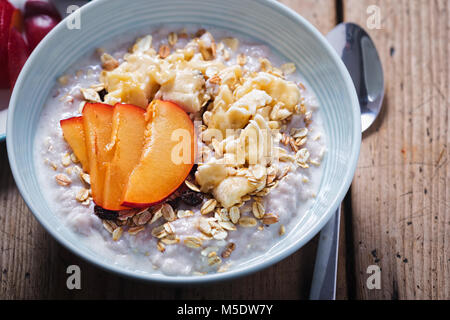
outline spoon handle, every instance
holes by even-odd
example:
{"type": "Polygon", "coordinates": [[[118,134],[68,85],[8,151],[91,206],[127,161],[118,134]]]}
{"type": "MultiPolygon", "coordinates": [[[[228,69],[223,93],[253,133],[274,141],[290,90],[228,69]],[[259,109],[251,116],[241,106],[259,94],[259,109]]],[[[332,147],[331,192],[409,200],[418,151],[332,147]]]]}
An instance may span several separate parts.
{"type": "Polygon", "coordinates": [[[340,205],[335,214],[325,226],[320,233],[319,244],[317,250],[316,258],[310,294],[310,300],[335,300],[336,296],[337,265],[338,259],[339,232],[340,226],[341,206],[340,205]]]}

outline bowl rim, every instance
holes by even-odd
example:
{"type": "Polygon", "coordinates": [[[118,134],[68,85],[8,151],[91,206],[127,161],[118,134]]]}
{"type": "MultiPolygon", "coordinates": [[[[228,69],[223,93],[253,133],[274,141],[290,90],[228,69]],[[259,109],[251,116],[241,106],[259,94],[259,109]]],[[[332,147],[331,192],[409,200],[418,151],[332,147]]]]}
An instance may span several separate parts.
{"type": "MultiPolygon", "coordinates": [[[[291,18],[308,30],[328,53],[344,79],[344,85],[349,93],[352,103],[354,128],[351,136],[355,142],[352,149],[350,162],[348,163],[349,173],[342,182],[338,194],[318,223],[301,238],[287,248],[258,264],[228,271],[224,273],[216,273],[199,276],[172,276],[142,273],[116,265],[111,265],[99,260],[88,254],[83,252],[76,246],[71,243],[50,226],[44,217],[38,214],[31,197],[25,191],[20,177],[20,170],[17,166],[14,148],[12,128],[15,116],[15,106],[18,99],[18,90],[14,89],[10,101],[8,112],[6,141],[9,161],[13,176],[20,193],[33,215],[44,228],[49,233],[62,245],[77,256],[102,269],[124,277],[149,282],[172,284],[197,284],[223,281],[245,276],[264,269],[277,263],[294,253],[310,241],[327,223],[339,206],[348,190],[353,179],[359,156],[361,141],[361,129],[359,101],[351,78],[343,62],[324,36],[307,20],[291,9],[275,0],[259,0],[265,5],[291,18]]],[[[36,61],[42,45],[62,28],[67,20],[67,16],[44,38],[29,57],[18,78],[15,88],[20,88],[30,66],[36,61]]],[[[105,4],[108,0],[97,0],[80,7],[81,13],[92,8],[105,4]]]]}

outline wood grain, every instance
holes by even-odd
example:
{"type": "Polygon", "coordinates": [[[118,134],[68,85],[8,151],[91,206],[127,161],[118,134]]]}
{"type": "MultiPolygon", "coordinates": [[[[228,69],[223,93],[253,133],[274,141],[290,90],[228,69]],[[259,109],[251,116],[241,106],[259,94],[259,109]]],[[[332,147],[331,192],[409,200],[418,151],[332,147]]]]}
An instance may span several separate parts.
{"type": "MultiPolygon", "coordinates": [[[[182,288],[141,283],[114,275],[98,268],[77,257],[57,243],[38,223],[27,208],[16,187],[11,174],[6,153],[5,143],[0,143],[0,299],[89,299],[93,298],[104,299],[172,299],[177,298],[212,299],[303,299],[308,297],[317,243],[316,238],[296,253],[278,264],[261,272],[231,281],[212,285],[182,288]],[[66,267],[73,264],[79,265],[82,273],[82,289],[71,291],[66,288],[66,267]]],[[[335,24],[335,0],[324,0],[316,1],[308,0],[306,1],[283,1],[308,19],[324,33],[328,32],[335,24]]]]}
{"type": "Polygon", "coordinates": [[[314,25],[318,30],[324,34],[327,34],[336,25],[337,21],[337,15],[336,0],[279,0],[279,2],[283,4],[296,11],[314,25]]]}
{"type": "Polygon", "coordinates": [[[380,53],[384,66],[386,85],[386,96],[381,117],[364,137],[358,167],[352,188],[353,227],[355,260],[356,298],[368,299],[450,299],[450,194],[449,145],[450,137],[448,127],[449,115],[450,15],[449,0],[430,1],[426,0],[377,1],[371,0],[344,0],[343,10],[345,20],[355,22],[367,28],[367,7],[375,3],[381,10],[381,29],[368,30],[380,53]],[[381,267],[382,285],[381,290],[370,290],[366,289],[367,267],[375,263],[381,267]]]}
{"type": "MultiPolygon", "coordinates": [[[[338,298],[383,299],[450,299],[450,240],[449,141],[448,123],[450,74],[449,70],[450,10],[448,0],[406,0],[395,1],[375,0],[343,0],[344,20],[356,22],[367,28],[367,7],[375,3],[381,10],[381,30],[368,30],[379,49],[384,66],[386,83],[386,97],[381,117],[364,137],[359,164],[351,192],[350,205],[343,219],[340,255],[338,285],[338,298]],[[366,289],[367,267],[377,263],[382,269],[382,290],[366,289]]],[[[0,299],[20,299],[134,298],[255,299],[300,299],[308,296],[316,245],[315,240],[281,263],[253,275],[228,282],[206,286],[182,288],[140,283],[111,274],[95,267],[69,252],[54,241],[34,219],[18,193],[10,172],[4,143],[0,143],[0,299]],[[82,271],[82,291],[68,291],[65,286],[67,265],[79,264],[82,271]]],[[[322,33],[327,33],[336,23],[337,9],[334,0],[283,0],[282,2],[296,10],[315,25],[322,33]]]]}

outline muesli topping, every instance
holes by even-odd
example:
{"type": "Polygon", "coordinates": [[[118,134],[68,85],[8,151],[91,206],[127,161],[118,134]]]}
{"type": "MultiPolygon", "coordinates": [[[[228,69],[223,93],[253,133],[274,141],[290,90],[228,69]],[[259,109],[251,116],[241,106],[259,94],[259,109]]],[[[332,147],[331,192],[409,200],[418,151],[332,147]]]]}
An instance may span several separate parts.
{"type": "MultiPolygon", "coordinates": [[[[124,55],[106,53],[104,49],[98,51],[101,74],[90,84],[62,92],[59,98],[66,105],[72,105],[84,117],[83,110],[96,103],[111,105],[131,105],[142,108],[146,125],[142,135],[147,141],[153,138],[150,122],[158,116],[158,107],[150,107],[157,101],[170,101],[187,113],[187,121],[194,124],[198,139],[196,149],[197,164],[187,169],[183,178],[166,193],[154,201],[143,201],[135,203],[131,201],[117,202],[114,210],[107,210],[97,205],[105,200],[98,201],[99,194],[105,198],[105,192],[96,192],[96,175],[88,169],[83,155],[73,150],[46,161],[56,172],[55,179],[58,185],[66,187],[75,203],[92,208],[110,237],[118,244],[130,242],[130,247],[146,237],[155,241],[154,253],[172,259],[175,248],[186,250],[197,249],[201,260],[212,268],[203,270],[191,270],[190,274],[205,274],[205,270],[226,271],[231,264],[222,264],[222,258],[228,261],[237,244],[242,248],[237,233],[253,232],[256,237],[270,229],[282,237],[286,232],[285,225],[271,226],[285,220],[284,213],[270,205],[270,194],[290,178],[291,173],[306,172],[320,166],[325,151],[310,150],[311,144],[319,140],[321,135],[312,124],[314,110],[310,110],[306,87],[302,82],[294,83],[289,76],[297,71],[294,63],[286,63],[277,68],[269,59],[240,48],[241,42],[238,38],[226,37],[216,40],[208,30],[201,29],[190,36],[186,30],[166,33],[158,41],[150,35],[139,38],[124,55]]],[[[118,135],[121,119],[113,118],[111,125],[114,129],[104,149],[113,155],[120,142],[118,135]]],[[[68,86],[74,82],[70,75],[58,78],[59,86],[68,86]]],[[[94,69],[77,71],[76,80],[95,74],[94,69]]],[[[299,175],[298,181],[303,185],[311,184],[310,175],[299,175]]],[[[164,182],[151,180],[147,182],[162,187],[164,182]]],[[[147,247],[144,254],[151,258],[153,253],[147,247]]],[[[308,191],[308,197],[313,198],[316,192],[308,191]]],[[[51,144],[46,152],[53,152],[51,144]]]]}

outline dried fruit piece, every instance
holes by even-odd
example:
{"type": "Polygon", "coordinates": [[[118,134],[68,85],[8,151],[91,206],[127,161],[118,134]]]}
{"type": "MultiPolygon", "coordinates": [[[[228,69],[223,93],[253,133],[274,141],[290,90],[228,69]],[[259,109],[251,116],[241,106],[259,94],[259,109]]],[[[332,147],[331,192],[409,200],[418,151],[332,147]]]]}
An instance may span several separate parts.
{"type": "Polygon", "coordinates": [[[105,89],[101,89],[103,90],[98,91],[99,96],[101,101],[103,102],[105,101],[105,97],[108,93],[109,92],[105,89]]]}
{"type": "Polygon", "coordinates": [[[192,191],[193,190],[187,190],[183,192],[182,193],[180,197],[182,201],[188,205],[192,206],[196,206],[200,204],[202,202],[202,198],[200,193],[192,191]]]}
{"type": "MultiPolygon", "coordinates": [[[[173,207],[171,208],[177,209],[179,205],[181,200],[178,195],[176,197],[174,193],[173,195],[174,197],[171,199],[166,201],[168,202],[165,202],[173,207]]],[[[172,197],[171,195],[170,199],[172,197]]]]}
{"type": "Polygon", "coordinates": [[[107,220],[115,220],[117,219],[119,215],[118,212],[109,210],[107,210],[97,205],[94,208],[94,212],[100,219],[107,220]]]}

